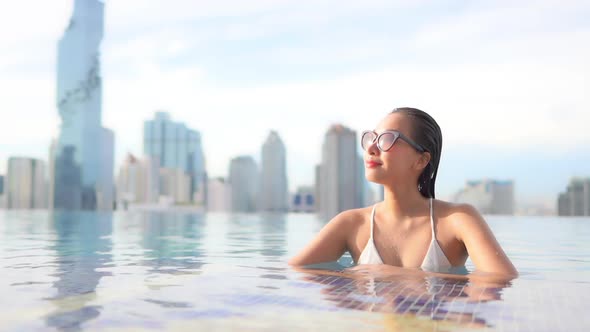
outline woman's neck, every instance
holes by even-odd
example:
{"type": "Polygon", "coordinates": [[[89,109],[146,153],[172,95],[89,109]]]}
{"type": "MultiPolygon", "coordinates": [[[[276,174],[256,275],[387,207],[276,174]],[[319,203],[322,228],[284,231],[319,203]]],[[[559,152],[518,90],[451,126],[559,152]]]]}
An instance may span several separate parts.
{"type": "Polygon", "coordinates": [[[384,211],[394,219],[392,220],[401,220],[421,216],[424,214],[425,209],[429,209],[429,199],[422,196],[416,186],[405,187],[401,186],[384,186],[384,200],[382,204],[384,211]]]}

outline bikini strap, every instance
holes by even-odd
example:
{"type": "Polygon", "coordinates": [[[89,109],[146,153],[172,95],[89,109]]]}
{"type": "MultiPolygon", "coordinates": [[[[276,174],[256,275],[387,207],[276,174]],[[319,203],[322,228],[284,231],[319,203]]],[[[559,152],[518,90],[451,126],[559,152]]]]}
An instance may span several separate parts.
{"type": "Polygon", "coordinates": [[[373,230],[374,218],[376,207],[376,203],[373,207],[371,215],[370,232],[370,237],[372,240],[373,236],[373,230]]]}
{"type": "Polygon", "coordinates": [[[431,198],[429,199],[430,213],[431,227],[432,235],[432,239],[434,240],[436,239],[435,234],[434,224],[433,209],[433,199],[431,198]]]}

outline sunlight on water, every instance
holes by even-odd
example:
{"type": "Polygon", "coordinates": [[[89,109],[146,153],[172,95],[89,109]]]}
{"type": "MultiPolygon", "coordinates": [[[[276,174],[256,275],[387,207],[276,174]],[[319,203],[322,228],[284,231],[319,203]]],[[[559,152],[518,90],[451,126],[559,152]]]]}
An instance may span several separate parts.
{"type": "Polygon", "coordinates": [[[590,298],[590,218],[528,217],[486,217],[499,240],[521,273],[521,277],[509,283],[417,276],[410,274],[382,275],[366,268],[347,269],[343,272],[331,270],[293,270],[285,264],[286,260],[297,252],[325,223],[314,215],[300,214],[281,215],[150,213],[52,213],[44,211],[0,211],[0,250],[3,281],[0,285],[4,310],[0,314],[3,330],[106,330],[144,329],[149,330],[206,328],[260,330],[290,330],[334,328],[340,330],[385,330],[408,329],[418,331],[495,330],[502,331],[561,331],[584,330],[590,323],[583,309],[590,298]]]}

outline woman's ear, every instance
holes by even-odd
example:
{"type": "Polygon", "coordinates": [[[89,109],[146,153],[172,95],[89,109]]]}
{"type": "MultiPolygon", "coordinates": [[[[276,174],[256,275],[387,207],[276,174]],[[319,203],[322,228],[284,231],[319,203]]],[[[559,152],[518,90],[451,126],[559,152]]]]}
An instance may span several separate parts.
{"type": "Polygon", "coordinates": [[[417,169],[422,170],[427,166],[430,161],[431,157],[430,153],[428,152],[423,152],[418,160],[417,159],[416,165],[417,169]]]}

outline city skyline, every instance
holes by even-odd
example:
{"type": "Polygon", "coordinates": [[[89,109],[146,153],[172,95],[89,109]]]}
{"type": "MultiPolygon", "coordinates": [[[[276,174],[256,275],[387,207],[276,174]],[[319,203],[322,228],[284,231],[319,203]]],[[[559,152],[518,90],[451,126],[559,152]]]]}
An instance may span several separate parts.
{"type": "MultiPolygon", "coordinates": [[[[106,25],[101,55],[103,87],[103,125],[114,130],[117,140],[114,168],[118,169],[128,152],[141,155],[141,126],[156,110],[165,110],[202,133],[203,147],[210,177],[225,176],[230,158],[244,154],[255,156],[269,129],[279,131],[286,145],[290,190],[314,183],[314,165],[320,161],[321,136],[332,123],[340,123],[357,131],[373,128],[380,118],[395,106],[415,106],[432,114],[442,127],[444,142],[436,196],[449,197],[469,179],[492,178],[515,180],[515,200],[547,201],[554,205],[555,198],[572,176],[587,176],[590,136],[587,130],[589,102],[583,86],[590,69],[586,60],[590,52],[586,40],[590,33],[584,17],[590,6],[581,1],[561,4],[526,2],[515,5],[474,3],[454,6],[371,2],[364,4],[325,2],[313,6],[286,1],[274,4],[265,2],[215,4],[178,2],[160,7],[163,3],[105,2],[106,25]],[[348,23],[352,16],[365,23],[362,30],[348,23]],[[225,130],[240,138],[236,147],[235,138],[219,134],[225,130]],[[141,18],[131,14],[143,5],[141,18]],[[278,20],[290,11],[291,20],[278,20]]],[[[48,4],[36,3],[32,14],[26,1],[11,5],[1,18],[0,40],[7,50],[0,59],[0,87],[9,94],[0,99],[0,109],[11,113],[0,127],[0,174],[6,174],[7,157],[18,155],[47,160],[51,139],[57,137],[58,116],[55,107],[55,44],[66,27],[74,2],[63,0],[48,4]]]]}

